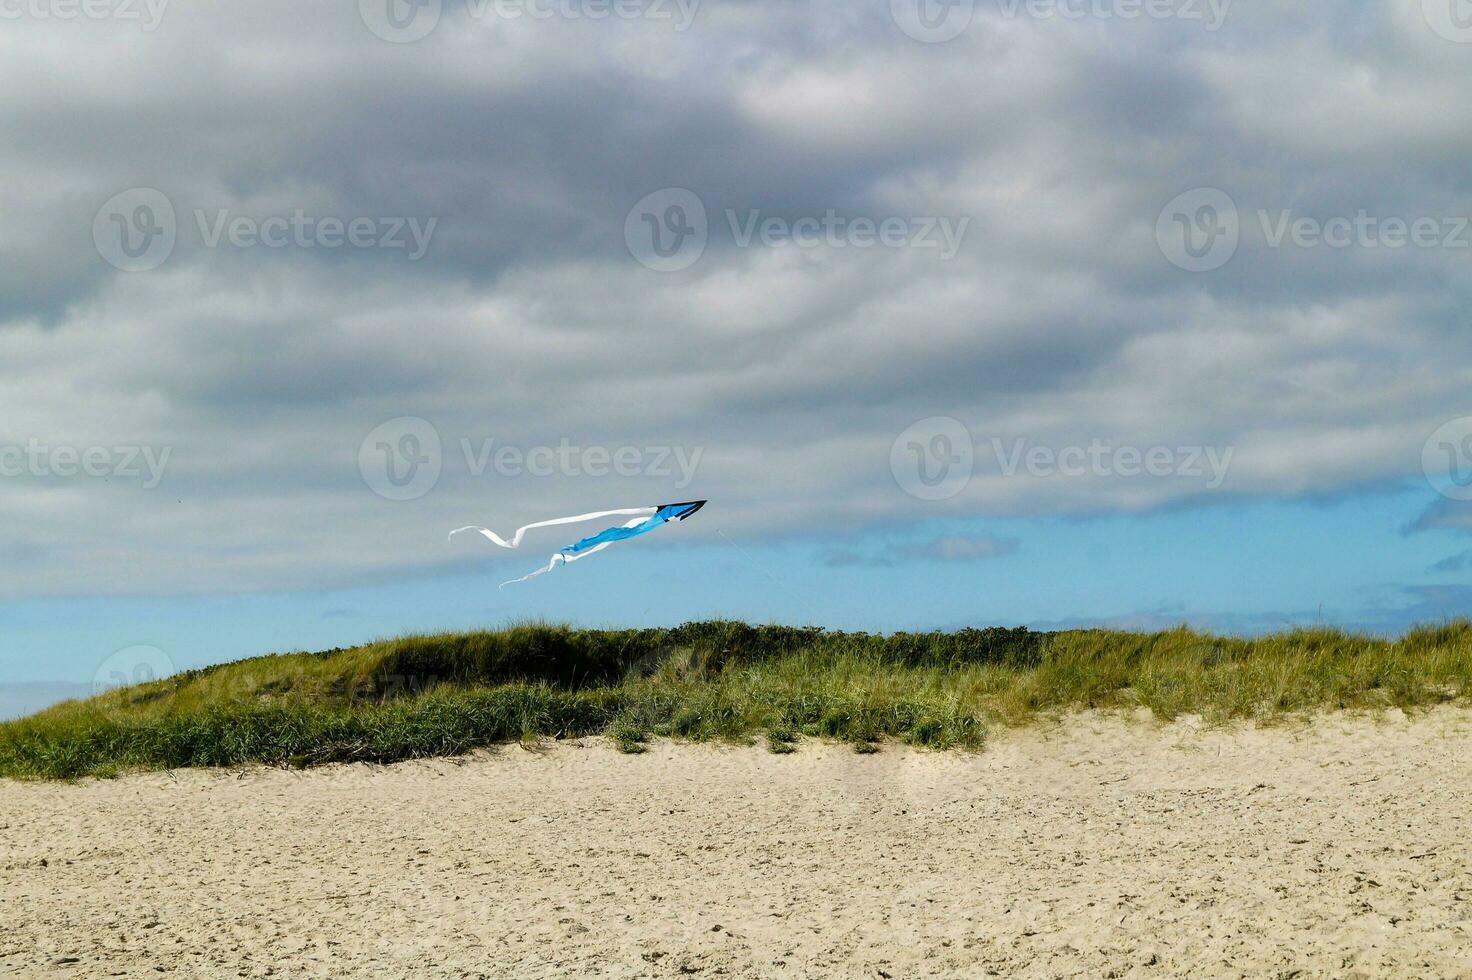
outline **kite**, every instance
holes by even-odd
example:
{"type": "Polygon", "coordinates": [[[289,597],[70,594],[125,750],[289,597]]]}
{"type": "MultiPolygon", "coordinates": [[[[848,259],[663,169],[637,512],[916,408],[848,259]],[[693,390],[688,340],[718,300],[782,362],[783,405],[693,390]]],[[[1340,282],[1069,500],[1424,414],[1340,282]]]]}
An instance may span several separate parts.
{"type": "Polygon", "coordinates": [[[706,500],[602,511],[546,520],[525,525],[517,529],[508,541],[489,529],[481,526],[466,526],[450,532],[450,539],[462,532],[478,532],[496,545],[510,549],[519,547],[526,532],[537,528],[582,522],[608,517],[634,515],[629,521],[606,529],[563,548],[551,556],[548,565],[522,577],[502,583],[500,587],[525,581],[550,571],[560,563],[569,563],[602,550],[615,542],[641,535],[672,521],[682,521],[700,510],[707,501],[706,500]]]}

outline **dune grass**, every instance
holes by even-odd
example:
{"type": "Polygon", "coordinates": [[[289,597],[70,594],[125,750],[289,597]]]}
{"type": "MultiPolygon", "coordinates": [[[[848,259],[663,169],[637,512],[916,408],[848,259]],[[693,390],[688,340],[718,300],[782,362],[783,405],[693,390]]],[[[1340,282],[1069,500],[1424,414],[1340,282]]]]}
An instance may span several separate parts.
{"type": "Polygon", "coordinates": [[[935,748],[980,748],[989,725],[1021,725],[1040,715],[1082,708],[1149,709],[1158,718],[1196,712],[1216,721],[1348,708],[1416,708],[1472,695],[1472,622],[1457,621],[1385,639],[1314,628],[1249,639],[1209,636],[1184,629],[1148,634],[1093,630],[1040,633],[1003,628],[884,636],[726,622],[691,623],[674,629],[590,630],[531,624],[498,631],[401,638],[350,649],[266,656],[208,668],[54,707],[29,718],[0,725],[0,776],[23,778],[110,776],[129,770],[259,763],[302,766],[335,761],[387,761],[456,754],[494,743],[606,734],[627,752],[640,752],[651,735],[697,740],[764,740],[771,752],[789,752],[800,737],[824,737],[870,752],[886,739],[935,748]]]}

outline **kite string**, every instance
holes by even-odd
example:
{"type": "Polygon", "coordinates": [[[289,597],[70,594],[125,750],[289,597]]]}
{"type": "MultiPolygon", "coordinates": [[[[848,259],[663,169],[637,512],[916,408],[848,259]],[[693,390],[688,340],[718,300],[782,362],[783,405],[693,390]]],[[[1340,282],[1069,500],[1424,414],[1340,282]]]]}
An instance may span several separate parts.
{"type": "Polygon", "coordinates": [[[812,615],[815,607],[812,597],[807,593],[796,589],[769,570],[765,563],[759,561],[744,548],[728,536],[723,529],[717,528],[716,533],[751,564],[755,567],[757,571],[789,595],[797,599],[806,609],[813,622],[817,622],[817,618],[812,615]]]}

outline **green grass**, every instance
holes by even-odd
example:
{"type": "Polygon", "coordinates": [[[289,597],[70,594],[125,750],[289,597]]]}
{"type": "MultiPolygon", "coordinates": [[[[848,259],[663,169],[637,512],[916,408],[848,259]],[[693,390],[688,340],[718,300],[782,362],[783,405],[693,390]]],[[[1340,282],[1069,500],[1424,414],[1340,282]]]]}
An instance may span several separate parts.
{"type": "Polygon", "coordinates": [[[1413,631],[1394,641],[1315,628],[1250,639],[1217,637],[1181,629],[1151,634],[1088,630],[1045,634],[1003,629],[884,636],[726,622],[691,623],[672,629],[605,631],[530,624],[492,632],[402,638],[355,648],[252,658],[59,705],[29,718],[0,725],[0,776],[29,779],[107,776],[130,770],[259,763],[303,766],[335,761],[388,761],[463,753],[478,746],[605,733],[627,752],[641,752],[651,735],[685,739],[746,741],[763,735],[771,752],[788,752],[803,736],[838,740],[870,752],[887,740],[934,748],[979,748],[990,725],[1012,725],[1074,709],[1148,709],[1161,719],[1194,712],[1216,721],[1348,708],[1411,708],[1467,698],[1472,691],[1472,622],[1457,621],[1413,631]]]}

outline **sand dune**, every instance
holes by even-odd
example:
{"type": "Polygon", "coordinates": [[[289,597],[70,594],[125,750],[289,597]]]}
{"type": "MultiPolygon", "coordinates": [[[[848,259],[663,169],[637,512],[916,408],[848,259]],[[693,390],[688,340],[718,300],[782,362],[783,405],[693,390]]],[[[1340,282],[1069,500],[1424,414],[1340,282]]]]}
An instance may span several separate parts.
{"type": "Polygon", "coordinates": [[[761,749],[658,744],[643,756],[622,756],[597,740],[532,753],[513,746],[461,760],[309,770],[187,771],[73,785],[0,783],[0,972],[26,976],[520,977],[813,976],[1472,976],[1472,713],[1448,708],[1415,718],[1330,716],[1304,728],[1205,730],[1189,721],[1163,726],[1083,714],[1052,728],[1000,735],[982,755],[919,753],[895,748],[863,757],[844,747],[807,744],[796,755],[774,756],[761,749]]]}

